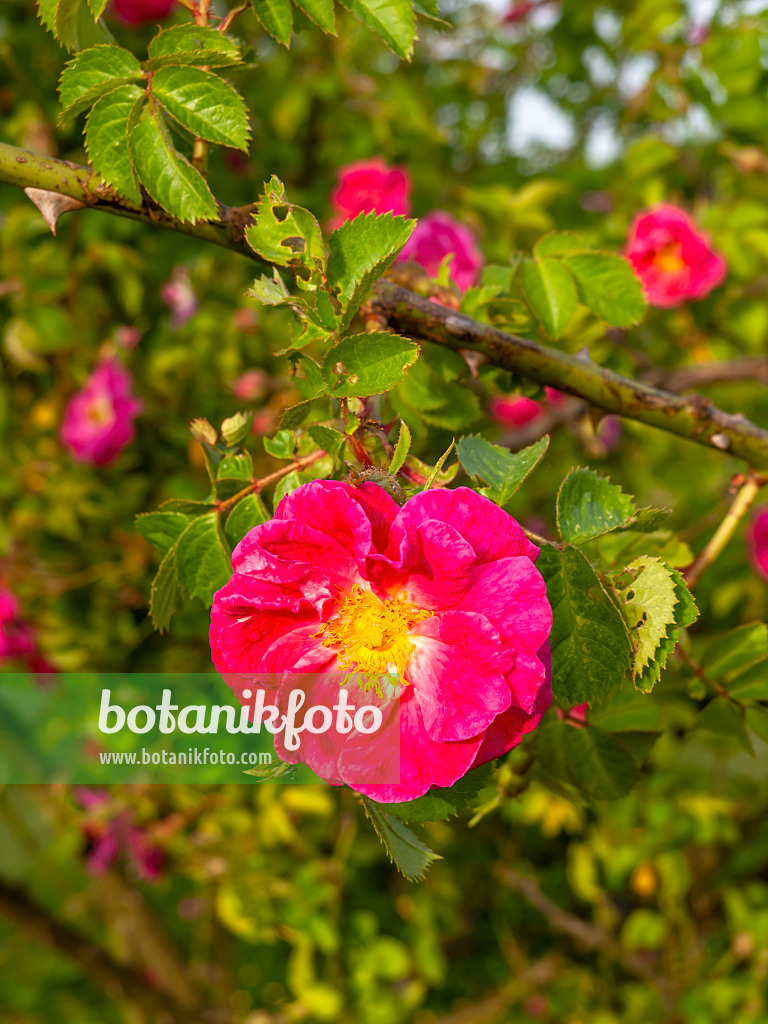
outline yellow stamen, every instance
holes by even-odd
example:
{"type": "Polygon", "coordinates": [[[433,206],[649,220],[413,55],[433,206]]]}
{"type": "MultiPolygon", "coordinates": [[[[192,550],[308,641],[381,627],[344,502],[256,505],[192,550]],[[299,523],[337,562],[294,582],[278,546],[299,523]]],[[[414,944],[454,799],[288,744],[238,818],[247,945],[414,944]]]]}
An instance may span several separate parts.
{"type": "Polygon", "coordinates": [[[99,396],[92,399],[88,403],[85,411],[87,419],[96,426],[105,426],[114,420],[114,410],[112,405],[108,398],[104,396],[99,396]]]}
{"type": "Polygon", "coordinates": [[[669,243],[655,255],[655,261],[658,267],[666,273],[676,273],[682,270],[686,267],[686,263],[681,254],[681,245],[678,243],[669,243]]]}
{"type": "Polygon", "coordinates": [[[382,676],[401,677],[415,646],[407,634],[414,625],[430,617],[434,612],[420,609],[405,599],[393,599],[382,601],[373,594],[356,585],[350,591],[342,593],[336,616],[321,627],[314,637],[322,637],[322,647],[337,648],[337,659],[339,667],[350,672],[360,673],[365,678],[361,683],[364,690],[374,687],[380,693],[377,679],[382,676]]]}

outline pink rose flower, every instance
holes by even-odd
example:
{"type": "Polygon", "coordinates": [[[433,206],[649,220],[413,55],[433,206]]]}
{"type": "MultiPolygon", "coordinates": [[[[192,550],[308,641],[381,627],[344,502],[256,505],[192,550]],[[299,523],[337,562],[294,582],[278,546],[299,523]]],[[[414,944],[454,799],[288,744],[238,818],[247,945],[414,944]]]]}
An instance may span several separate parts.
{"type": "Polygon", "coordinates": [[[163,284],[161,290],[161,297],[171,311],[171,325],[176,328],[184,327],[199,311],[199,302],[189,280],[189,274],[186,267],[179,266],[173,269],[172,279],[163,284]]]}
{"type": "Polygon", "coordinates": [[[768,505],[755,510],[745,535],[745,539],[750,560],[754,570],[768,583],[768,505]]]}
{"type": "MultiPolygon", "coordinates": [[[[533,563],[539,552],[510,514],[468,488],[419,492],[400,508],[382,488],[367,482],[358,487],[335,481],[314,481],[299,487],[279,503],[273,520],[251,530],[234,551],[232,579],[213,597],[210,636],[212,660],[242,702],[249,674],[274,673],[277,707],[303,679],[308,705],[333,706],[350,672],[381,679],[397,675],[401,686],[384,688],[384,696],[365,691],[365,703],[379,702],[384,724],[362,747],[356,731],[342,736],[304,734],[299,751],[286,750],[280,731],[274,736],[278,757],[291,763],[303,760],[321,777],[334,784],[344,783],[385,803],[421,797],[432,786],[450,786],[472,768],[505,754],[536,726],[551,701],[549,645],[552,614],[542,576],[533,563]],[[361,783],[361,763],[390,764],[400,739],[399,783],[361,783]]],[[[360,693],[352,677],[348,693],[351,704],[360,693]]]]}
{"type": "Polygon", "coordinates": [[[134,419],[142,409],[142,403],[132,394],[132,375],[116,360],[112,359],[102,363],[91,375],[83,388],[69,400],[60,432],[60,439],[74,460],[101,466],[109,464],[136,438],[134,419]]]}
{"type": "Polygon", "coordinates": [[[107,792],[86,787],[76,787],[75,794],[78,803],[89,813],[83,825],[83,833],[89,842],[89,850],[86,860],[86,867],[90,873],[97,875],[107,870],[122,852],[143,882],[154,883],[161,879],[163,872],[164,852],[151,841],[145,828],[133,825],[133,813],[130,809],[112,814],[110,808],[111,798],[107,792]]]}
{"type": "Polygon", "coordinates": [[[526,396],[505,397],[493,396],[489,403],[491,415],[498,424],[513,428],[522,426],[538,418],[543,413],[540,403],[526,396]]]}
{"type": "Polygon", "coordinates": [[[137,345],[141,339],[142,334],[138,328],[132,326],[122,325],[117,327],[114,333],[114,339],[116,344],[129,351],[133,350],[137,345]]]}
{"type": "Polygon", "coordinates": [[[362,161],[345,166],[338,171],[338,184],[331,194],[331,201],[335,212],[330,225],[336,229],[346,220],[353,219],[361,213],[373,212],[380,214],[391,212],[395,215],[408,215],[410,211],[410,177],[405,167],[389,167],[379,156],[370,160],[362,161]]]}
{"type": "Polygon", "coordinates": [[[241,401],[254,401],[264,396],[270,384],[270,379],[267,373],[260,369],[251,369],[246,371],[233,381],[231,388],[233,394],[241,401]]]}
{"type": "Polygon", "coordinates": [[[399,256],[399,260],[413,260],[421,265],[431,277],[436,277],[444,258],[452,253],[454,257],[450,265],[450,275],[462,292],[477,283],[484,260],[478,248],[473,232],[444,211],[434,211],[418,220],[417,226],[399,256]]]}
{"type": "Polygon", "coordinates": [[[112,0],[111,13],[126,25],[132,27],[165,19],[170,15],[176,0],[112,0]]]}
{"type": "Polygon", "coordinates": [[[589,709],[588,703],[584,702],[571,708],[568,712],[557,707],[556,714],[559,719],[567,721],[571,725],[576,728],[584,728],[587,724],[587,713],[589,709]]]}
{"type": "Polygon", "coordinates": [[[656,307],[667,308],[677,306],[688,300],[702,299],[726,278],[727,265],[723,256],[713,248],[708,235],[699,229],[690,217],[682,210],[671,204],[662,203],[637,215],[632,223],[624,254],[641,281],[647,301],[656,307]]]}
{"type": "Polygon", "coordinates": [[[22,658],[32,655],[34,648],[33,632],[30,626],[21,619],[18,602],[15,596],[9,591],[4,588],[0,587],[0,660],[22,658]]]}
{"type": "Polygon", "coordinates": [[[532,0],[518,0],[518,2],[513,3],[503,18],[503,22],[510,24],[516,24],[525,20],[536,5],[532,0]]]}

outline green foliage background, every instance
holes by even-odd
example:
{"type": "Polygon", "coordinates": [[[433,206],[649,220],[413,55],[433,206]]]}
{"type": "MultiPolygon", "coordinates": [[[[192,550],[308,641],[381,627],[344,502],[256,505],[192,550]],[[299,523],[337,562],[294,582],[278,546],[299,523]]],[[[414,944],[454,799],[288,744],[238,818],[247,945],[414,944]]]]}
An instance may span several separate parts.
{"type": "MultiPolygon", "coordinates": [[[[550,715],[532,771],[533,740],[513,755],[476,801],[484,816],[426,824],[419,833],[442,857],[416,887],[392,868],[352,793],[325,788],[260,785],[115,790],[112,812],[129,814],[165,852],[164,874],[156,885],[143,884],[129,855],[96,878],[86,871],[83,814],[70,793],[8,787],[0,793],[0,875],[30,891],[42,906],[139,971],[149,988],[168,986],[170,948],[208,1004],[227,1007],[237,1022],[332,1021],[380,1024],[540,1020],[570,1024],[756,1024],[765,1020],[768,953],[766,730],[759,715],[732,723],[684,663],[674,658],[645,707],[646,725],[621,731],[635,754],[658,732],[637,788],[609,803],[567,785],[557,757],[575,746],[580,765],[591,764],[580,733],[550,715]],[[526,897],[525,876],[568,916],[526,897]],[[165,954],[150,956],[137,934],[152,934],[165,954]]],[[[214,194],[232,206],[252,202],[274,173],[292,198],[327,223],[336,168],[377,154],[411,169],[414,215],[444,207],[477,230],[487,261],[502,264],[552,230],[580,231],[597,247],[620,251],[634,212],[664,198],[693,209],[729,262],[728,282],[705,301],[650,315],[626,334],[577,314],[557,344],[631,376],[764,353],[768,332],[768,133],[764,42],[768,19],[757,4],[721,2],[703,43],[685,5],[671,0],[562,0],[541,29],[535,18],[502,29],[498,15],[474,3],[440,5],[454,29],[444,34],[423,20],[413,61],[404,63],[367,29],[337,6],[338,37],[323,36],[296,10],[290,51],[265,34],[250,11],[235,24],[256,65],[229,73],[251,109],[253,142],[247,160],[213,150],[209,178],[214,194]],[[535,86],[573,119],[573,142],[560,151],[543,144],[513,155],[507,146],[509,101],[535,86]],[[617,143],[616,157],[601,167],[585,157],[596,125],[617,143]]],[[[33,206],[16,190],[0,187],[0,419],[1,575],[18,595],[48,657],[60,668],[135,671],[208,670],[207,611],[199,601],[187,600],[166,635],[153,634],[146,607],[156,557],[134,529],[134,517],[171,497],[201,498],[207,491],[205,468],[187,429],[193,415],[218,423],[242,407],[230,387],[246,368],[265,368],[271,384],[255,409],[273,416],[301,399],[276,351],[288,343],[290,318],[244,297],[254,272],[243,258],[200,242],[90,211],[64,218],[54,239],[33,206]],[[128,361],[145,406],[137,441],[113,467],[102,470],[72,464],[55,437],[65,404],[123,323],[143,331],[128,361]],[[185,327],[173,328],[158,285],[186,265],[201,310],[185,327]]],[[[725,513],[736,461],[627,421],[621,446],[601,453],[589,420],[554,433],[546,458],[506,507],[554,534],[556,491],[570,467],[592,465],[644,505],[672,507],[671,535],[655,537],[656,552],[682,567],[725,513]]],[[[35,19],[26,0],[7,0],[0,15],[0,140],[85,163],[80,124],[57,128],[57,81],[66,56],[35,19]]],[[[108,1024],[142,1018],[65,954],[20,943],[15,926],[0,923],[0,1007],[10,1024],[108,1024]]],[[[768,615],[768,590],[749,565],[738,535],[696,589],[701,616],[688,641],[695,659],[721,634],[768,615]]],[[[398,400],[419,457],[434,464],[456,434],[499,435],[487,416],[488,393],[520,383],[492,373],[478,386],[449,396],[428,430],[406,390],[398,400]]],[[[755,381],[739,381],[706,388],[717,405],[768,423],[768,397],[755,381]]],[[[740,684],[744,699],[768,699],[768,668],[760,662],[740,684]]],[[[154,28],[129,32],[111,23],[120,43],[142,55],[154,28]]],[[[266,475],[278,463],[253,439],[254,471],[266,475]]],[[[620,546],[616,535],[590,542],[608,565],[620,546]]],[[[520,308],[521,329],[537,330],[531,314],[520,308]]]]}

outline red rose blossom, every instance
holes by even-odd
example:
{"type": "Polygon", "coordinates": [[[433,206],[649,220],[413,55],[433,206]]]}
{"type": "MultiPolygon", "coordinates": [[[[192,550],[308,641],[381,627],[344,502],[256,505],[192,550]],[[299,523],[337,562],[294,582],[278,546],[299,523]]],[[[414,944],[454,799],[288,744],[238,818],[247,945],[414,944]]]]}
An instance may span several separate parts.
{"type": "Polygon", "coordinates": [[[296,686],[306,692],[308,705],[333,706],[343,686],[354,700],[360,679],[398,677],[398,689],[383,684],[375,699],[366,685],[366,703],[378,703],[385,725],[365,747],[354,730],[330,742],[329,734],[308,734],[299,751],[287,748],[280,733],[275,734],[275,748],[282,761],[305,761],[319,776],[334,784],[344,783],[383,802],[415,799],[433,786],[450,786],[472,768],[505,754],[536,726],[551,701],[549,635],[553,618],[544,581],[533,562],[539,553],[514,518],[484,497],[465,487],[418,492],[401,507],[381,488],[368,482],[356,487],[334,480],[303,484],[280,502],[272,520],[251,530],[233,552],[233,577],[213,598],[210,637],[212,661],[244,704],[251,696],[249,677],[265,673],[272,678],[270,700],[282,708],[296,686]],[[370,782],[364,768],[388,765],[394,761],[400,781],[370,782]]]}
{"type": "Polygon", "coordinates": [[[671,204],[663,203],[637,215],[633,221],[624,254],[640,278],[647,301],[652,305],[664,308],[677,306],[688,300],[702,299],[726,278],[727,265],[723,256],[713,248],[708,235],[699,229],[686,212],[671,204]]]}
{"type": "Polygon", "coordinates": [[[353,219],[361,213],[374,213],[381,214],[391,212],[395,215],[409,216],[411,182],[407,169],[400,167],[389,167],[380,156],[372,159],[351,164],[341,168],[338,172],[338,184],[331,194],[331,201],[335,212],[330,225],[335,229],[349,219],[353,219]]]}
{"type": "Polygon", "coordinates": [[[438,275],[443,260],[450,255],[454,256],[448,271],[460,290],[464,291],[477,283],[484,260],[471,230],[444,211],[434,211],[419,219],[415,229],[399,255],[398,260],[412,260],[420,264],[432,278],[438,275]]]}
{"type": "Polygon", "coordinates": [[[768,583],[768,505],[755,510],[745,535],[745,539],[749,556],[754,570],[768,583]]]}
{"type": "Polygon", "coordinates": [[[176,0],[113,0],[111,10],[114,15],[127,26],[134,27],[147,23],[157,22],[168,17],[174,6],[176,0]]]}
{"type": "Polygon", "coordinates": [[[112,359],[102,363],[91,375],[83,388],[69,400],[60,431],[60,438],[72,457],[77,461],[103,466],[113,462],[123,449],[135,439],[134,419],[141,410],[143,403],[132,394],[132,375],[117,360],[112,359]]]}

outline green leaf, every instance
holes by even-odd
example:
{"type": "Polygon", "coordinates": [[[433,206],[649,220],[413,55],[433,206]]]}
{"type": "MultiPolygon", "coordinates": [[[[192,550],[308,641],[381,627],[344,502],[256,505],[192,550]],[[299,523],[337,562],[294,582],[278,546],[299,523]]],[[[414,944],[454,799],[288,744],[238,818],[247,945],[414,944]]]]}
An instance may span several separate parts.
{"type": "Polygon", "coordinates": [[[642,556],[633,562],[619,575],[619,579],[629,578],[625,586],[620,589],[619,598],[623,604],[624,615],[634,638],[635,646],[633,673],[635,678],[642,675],[648,665],[655,659],[657,651],[667,636],[669,627],[675,624],[675,607],[678,602],[672,568],[656,557],[642,556]]]}
{"type": "Polygon", "coordinates": [[[537,567],[544,577],[554,618],[551,636],[553,696],[562,706],[569,707],[584,701],[593,702],[601,700],[620,684],[631,664],[632,649],[626,624],[619,610],[603,589],[589,562],[577,548],[567,546],[562,551],[553,546],[544,546],[537,560],[537,567]]]}
{"type": "Polygon", "coordinates": [[[92,46],[113,41],[113,37],[102,22],[95,22],[86,0],[58,0],[57,4],[47,3],[40,8],[44,22],[66,49],[70,51],[83,50],[92,46]]]}
{"type": "Polygon", "coordinates": [[[247,151],[250,134],[246,109],[242,98],[233,86],[214,73],[194,67],[182,66],[170,66],[155,72],[152,81],[152,94],[175,120],[194,135],[215,143],[247,151]]]}
{"type": "Polygon", "coordinates": [[[674,583],[676,602],[674,608],[675,621],[668,628],[666,638],[661,642],[654,659],[645,669],[641,677],[635,679],[635,686],[643,693],[649,693],[658,681],[661,673],[667,662],[684,629],[693,624],[698,616],[697,606],[681,574],[668,565],[674,583]]]}
{"type": "Polygon", "coordinates": [[[251,4],[258,19],[266,31],[284,46],[288,47],[293,29],[293,18],[290,0],[251,0],[251,4]]]}
{"type": "Polygon", "coordinates": [[[402,467],[407,457],[411,444],[411,434],[410,430],[405,422],[401,420],[398,440],[389,468],[389,473],[394,476],[402,467]]]}
{"type": "Polygon", "coordinates": [[[424,796],[411,801],[387,804],[387,813],[393,815],[403,821],[414,824],[447,819],[458,816],[459,809],[471,807],[482,789],[490,783],[493,773],[493,762],[468,772],[451,787],[431,787],[424,796]]]}
{"type": "Polygon", "coordinates": [[[453,449],[456,441],[452,441],[449,447],[437,461],[431,471],[423,487],[423,490],[428,490],[432,488],[438,480],[441,475],[444,477],[448,475],[451,469],[441,474],[443,466],[448,456],[453,449]]]}
{"type": "Polygon", "coordinates": [[[336,34],[336,27],[333,0],[294,0],[294,3],[313,21],[326,33],[336,34]]]}
{"type": "Polygon", "coordinates": [[[415,362],[419,354],[419,347],[416,343],[389,332],[373,332],[346,337],[327,352],[323,360],[322,373],[334,397],[364,397],[383,393],[394,387],[402,380],[407,368],[415,362]]]}
{"type": "Polygon", "coordinates": [[[291,296],[276,268],[273,268],[272,277],[262,275],[254,281],[247,294],[266,305],[280,305],[291,296]]]}
{"type": "Polygon", "coordinates": [[[212,27],[203,27],[190,24],[172,26],[162,30],[150,41],[148,50],[149,58],[144,65],[147,70],[156,70],[174,63],[198,66],[218,67],[231,66],[241,63],[240,47],[236,42],[212,27]]]}
{"type": "Polygon", "coordinates": [[[733,698],[741,701],[746,700],[753,700],[768,701],[768,672],[765,664],[761,661],[753,665],[742,672],[737,673],[728,683],[728,692],[733,698]]]}
{"type": "Polygon", "coordinates": [[[168,131],[157,110],[153,109],[150,115],[134,126],[129,136],[129,150],[134,167],[143,185],[152,198],[164,209],[185,223],[195,223],[201,220],[215,219],[218,214],[216,203],[205,181],[196,169],[173,148],[168,131]]]}
{"type": "Polygon", "coordinates": [[[557,498],[557,523],[561,535],[567,543],[580,543],[592,539],[628,523],[636,512],[634,501],[617,486],[587,469],[578,467],[571,470],[562,483],[557,498]]]}
{"type": "Polygon", "coordinates": [[[534,246],[534,255],[539,258],[558,256],[560,257],[572,253],[589,251],[590,247],[581,239],[577,236],[568,232],[552,232],[543,236],[534,246]]]}
{"type": "Polygon", "coordinates": [[[760,706],[754,706],[746,709],[745,716],[746,724],[764,743],[768,743],[768,709],[760,706]]]}
{"type": "Polygon", "coordinates": [[[579,729],[571,727],[566,729],[565,740],[568,772],[574,784],[592,799],[618,799],[630,792],[639,779],[639,770],[630,752],[619,738],[594,726],[579,729]]]}
{"type": "Polygon", "coordinates": [[[189,524],[189,520],[187,516],[180,513],[158,511],[145,514],[141,514],[136,517],[136,530],[146,540],[162,555],[166,554],[189,524]]]}
{"type": "Polygon", "coordinates": [[[176,545],[176,567],[180,584],[190,597],[198,597],[210,606],[214,593],[228,582],[232,574],[230,557],[223,547],[217,512],[195,518],[180,537],[176,545]]]}
{"type": "Polygon", "coordinates": [[[484,492],[491,500],[502,506],[513,496],[530,473],[542,459],[549,447],[549,438],[547,434],[534,444],[515,453],[505,448],[491,444],[486,439],[476,435],[469,435],[459,440],[457,448],[459,460],[465,470],[470,476],[484,480],[490,487],[484,492]]]}
{"type": "Polygon", "coordinates": [[[719,696],[709,702],[700,713],[694,727],[695,729],[712,733],[721,738],[733,740],[739,748],[750,754],[754,753],[743,719],[736,706],[725,697],[719,696]]]}
{"type": "Polygon", "coordinates": [[[768,657],[768,626],[760,621],[741,626],[727,633],[710,644],[701,656],[700,665],[709,678],[719,682],[729,682],[732,677],[768,657]]]}
{"type": "Polygon", "coordinates": [[[521,278],[526,297],[531,307],[551,338],[556,339],[562,334],[576,309],[578,303],[576,287],[572,276],[559,260],[548,258],[524,261],[521,270],[521,278]]]}
{"type": "Polygon", "coordinates": [[[381,806],[367,797],[363,797],[363,806],[391,861],[408,880],[421,879],[433,861],[443,859],[423,843],[398,819],[382,810],[381,806]]]}
{"type": "Polygon", "coordinates": [[[306,419],[311,407],[311,399],[290,407],[280,415],[279,425],[281,429],[291,430],[303,424],[306,419]]]}
{"type": "Polygon", "coordinates": [[[228,516],[225,529],[228,540],[233,549],[251,529],[266,522],[270,517],[266,508],[258,495],[253,494],[247,496],[236,504],[228,516]]]}
{"type": "Polygon", "coordinates": [[[330,235],[330,255],[328,261],[328,280],[338,296],[342,310],[341,327],[345,330],[373,283],[379,279],[407,241],[416,225],[416,221],[394,216],[390,213],[379,215],[370,212],[345,222],[330,235]]]}
{"type": "Polygon", "coordinates": [[[284,497],[312,479],[308,474],[294,470],[278,481],[273,497],[273,504],[275,508],[284,497]]]}
{"type": "Polygon", "coordinates": [[[618,528],[620,530],[627,530],[636,531],[642,533],[654,533],[670,516],[673,510],[666,508],[661,508],[645,507],[638,510],[629,521],[618,528]]]}
{"type": "Polygon", "coordinates": [[[92,165],[104,180],[123,196],[140,206],[142,200],[138,181],[128,150],[128,133],[138,121],[140,110],[146,98],[146,93],[135,85],[125,85],[114,89],[98,101],[88,115],[85,133],[85,145],[92,165]]]}
{"type": "Polygon", "coordinates": [[[88,0],[89,6],[93,15],[95,20],[99,19],[103,13],[109,0],[88,0]]]}
{"type": "Polygon", "coordinates": [[[588,721],[590,726],[595,725],[607,732],[654,732],[661,727],[659,706],[648,696],[637,691],[634,686],[627,683],[614,689],[605,700],[590,708],[588,712],[588,721]]]}
{"type": "Polygon", "coordinates": [[[581,300],[590,310],[610,324],[621,327],[628,327],[640,321],[645,314],[646,304],[640,283],[629,264],[623,257],[606,253],[579,253],[563,257],[563,262],[575,278],[581,300]]]}
{"type": "Polygon", "coordinates": [[[291,459],[293,455],[295,444],[295,440],[291,430],[285,429],[280,429],[273,438],[265,438],[263,442],[265,451],[272,456],[283,459],[291,459]]]}
{"type": "Polygon", "coordinates": [[[346,442],[346,437],[337,430],[321,424],[315,424],[308,427],[308,432],[313,441],[323,450],[335,459],[346,442]]]}
{"type": "Polygon", "coordinates": [[[200,501],[183,498],[171,498],[161,504],[161,511],[172,511],[195,516],[203,514],[215,508],[215,504],[213,500],[200,501]]]}
{"type": "Polygon", "coordinates": [[[283,184],[273,176],[259,201],[255,221],[246,231],[246,239],[255,252],[267,261],[282,266],[296,268],[305,267],[314,276],[325,270],[325,248],[321,231],[317,220],[310,212],[287,201],[283,184]]]}
{"type": "Polygon", "coordinates": [[[162,633],[168,629],[171,618],[179,601],[180,593],[176,565],[176,543],[166,552],[151,586],[150,595],[150,615],[155,629],[162,633]]]}
{"type": "Polygon", "coordinates": [[[251,482],[253,478],[253,463],[249,452],[236,455],[228,455],[223,458],[217,468],[217,480],[228,478],[232,478],[240,481],[251,482]]]}
{"type": "Polygon", "coordinates": [[[142,78],[142,69],[138,60],[127,50],[115,45],[98,45],[80,53],[66,64],[61,76],[59,86],[60,101],[63,109],[58,119],[62,123],[70,121],[78,114],[87,109],[112,89],[142,78]]]}
{"type": "Polygon", "coordinates": [[[362,22],[380,35],[391,49],[402,58],[410,60],[416,35],[415,15],[410,0],[342,0],[343,5],[362,22]]]}
{"type": "Polygon", "coordinates": [[[313,399],[327,393],[328,387],[322,376],[322,370],[316,361],[306,355],[298,356],[295,365],[297,370],[294,381],[298,389],[306,399],[313,399]]]}

